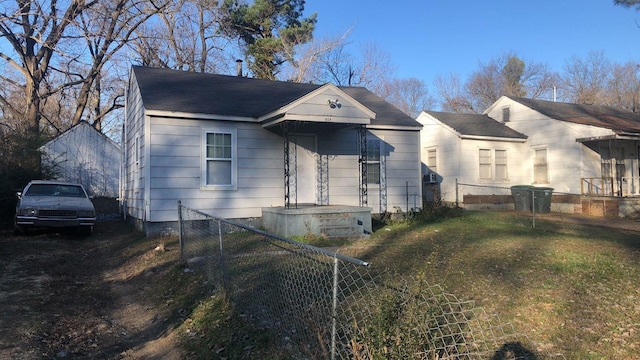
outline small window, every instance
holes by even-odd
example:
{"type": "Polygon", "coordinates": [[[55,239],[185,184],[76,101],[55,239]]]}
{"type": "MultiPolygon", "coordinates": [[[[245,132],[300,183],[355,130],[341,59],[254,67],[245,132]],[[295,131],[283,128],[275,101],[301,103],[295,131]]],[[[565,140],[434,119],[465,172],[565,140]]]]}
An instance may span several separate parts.
{"type": "Polygon", "coordinates": [[[367,184],[380,184],[380,159],[381,153],[380,149],[381,145],[381,141],[378,139],[367,139],[367,160],[366,158],[367,166],[367,184]]]}
{"type": "Polygon", "coordinates": [[[502,108],[502,117],[503,123],[509,122],[510,120],[510,107],[507,106],[502,108]]]}
{"type": "Polygon", "coordinates": [[[213,189],[233,189],[236,185],[236,136],[235,131],[219,131],[207,130],[204,135],[204,160],[203,173],[204,185],[213,189]]]}
{"type": "Polygon", "coordinates": [[[534,149],[534,183],[548,183],[548,172],[547,153],[547,149],[534,149]]]}

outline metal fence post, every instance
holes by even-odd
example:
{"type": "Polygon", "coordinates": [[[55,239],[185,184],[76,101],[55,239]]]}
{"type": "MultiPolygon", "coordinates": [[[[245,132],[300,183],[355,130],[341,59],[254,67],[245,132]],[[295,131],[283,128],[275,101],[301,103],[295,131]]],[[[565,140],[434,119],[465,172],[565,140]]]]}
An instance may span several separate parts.
{"type": "Polygon", "coordinates": [[[183,240],[182,221],[182,209],[181,200],[177,200],[178,214],[178,232],[179,238],[180,260],[184,262],[184,244],[183,240]]]}
{"type": "Polygon", "coordinates": [[[459,207],[459,199],[458,195],[459,187],[458,179],[456,177],[455,182],[455,199],[456,207],[459,207]]]}
{"type": "Polygon", "coordinates": [[[535,202],[535,189],[533,189],[531,190],[532,194],[531,192],[532,214],[532,227],[535,228],[535,215],[536,211],[535,202]]]}
{"type": "Polygon", "coordinates": [[[338,298],[337,300],[338,292],[338,282],[339,278],[338,274],[338,260],[337,256],[334,256],[333,279],[332,317],[331,340],[331,360],[335,360],[336,354],[336,332],[337,312],[338,298]]]}
{"type": "Polygon", "coordinates": [[[221,273],[222,285],[223,289],[226,289],[226,285],[225,262],[224,256],[223,241],[222,223],[221,220],[217,220],[218,228],[219,245],[220,259],[220,269],[221,273]]]}

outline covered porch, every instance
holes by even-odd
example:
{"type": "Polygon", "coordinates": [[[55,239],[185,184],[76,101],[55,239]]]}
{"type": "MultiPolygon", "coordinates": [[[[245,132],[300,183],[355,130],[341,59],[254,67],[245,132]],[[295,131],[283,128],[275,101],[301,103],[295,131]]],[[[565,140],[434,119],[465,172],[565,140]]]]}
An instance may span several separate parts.
{"type": "MultiPolygon", "coordinates": [[[[310,235],[330,237],[356,237],[365,236],[371,232],[371,217],[372,209],[369,205],[368,169],[370,160],[367,125],[375,118],[375,113],[332,85],[327,85],[303,99],[265,117],[261,122],[263,128],[280,136],[283,142],[283,180],[284,197],[282,206],[262,208],[262,223],[266,230],[286,237],[310,235]]],[[[375,188],[380,193],[379,211],[386,212],[386,186],[380,185],[375,188]]],[[[378,161],[375,166],[385,166],[378,161]]]]}
{"type": "MultiPolygon", "coordinates": [[[[600,172],[599,176],[589,176],[581,177],[580,182],[581,195],[613,197],[640,197],[640,135],[633,133],[619,133],[613,135],[580,139],[576,140],[593,151],[599,159],[599,164],[591,164],[594,174],[600,172]]],[[[582,166],[591,166],[587,164],[582,166]]]]}

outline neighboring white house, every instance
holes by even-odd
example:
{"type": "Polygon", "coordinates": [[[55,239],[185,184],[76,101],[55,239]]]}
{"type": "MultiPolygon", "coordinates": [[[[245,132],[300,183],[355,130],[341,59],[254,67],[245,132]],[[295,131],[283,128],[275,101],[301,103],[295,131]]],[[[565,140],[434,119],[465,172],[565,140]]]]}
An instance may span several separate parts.
{"type": "Polygon", "coordinates": [[[187,206],[222,218],[253,219],[261,217],[263,208],[281,207],[294,208],[300,205],[341,205],[370,207],[374,213],[421,207],[420,166],[420,124],[410,117],[364,88],[282,82],[223,75],[207,74],[137,66],[132,68],[126,102],[123,185],[125,214],[149,234],[163,231],[177,220],[177,199],[187,206]]]}
{"type": "Polygon", "coordinates": [[[42,146],[43,158],[43,163],[53,168],[57,179],[82,184],[86,189],[90,196],[115,198],[119,197],[119,186],[121,162],[121,149],[119,145],[85,121],[81,121],[42,146]]]}
{"type": "MultiPolygon", "coordinates": [[[[526,173],[522,169],[522,158],[524,154],[524,143],[528,140],[526,136],[490,118],[486,115],[457,114],[429,111],[423,111],[416,119],[424,126],[421,134],[424,193],[427,201],[462,202],[461,194],[456,194],[456,182],[489,186],[507,186],[514,183],[521,183],[528,180],[526,173]]],[[[475,194],[496,193],[490,188],[477,187],[475,194]]]]}
{"type": "MultiPolygon", "coordinates": [[[[426,112],[419,115],[418,120],[424,126],[421,137],[423,165],[429,164],[429,149],[435,149],[439,155],[436,171],[444,199],[448,201],[455,201],[455,191],[451,192],[456,181],[480,185],[493,184],[508,187],[515,185],[529,185],[549,187],[560,193],[617,196],[639,196],[640,114],[606,106],[592,106],[504,96],[499,99],[481,115],[466,115],[426,112]],[[496,123],[518,134],[507,139],[495,136],[496,123]],[[501,176],[496,167],[505,156],[507,165],[501,176]],[[459,135],[445,136],[446,128],[455,127],[459,135]],[[446,151],[458,148],[451,158],[446,151]],[[493,179],[489,179],[489,163],[493,168],[492,173],[493,179]],[[470,129],[471,123],[476,129],[470,129]]],[[[479,188],[473,190],[478,194],[490,194],[490,188],[484,191],[479,188]]]]}

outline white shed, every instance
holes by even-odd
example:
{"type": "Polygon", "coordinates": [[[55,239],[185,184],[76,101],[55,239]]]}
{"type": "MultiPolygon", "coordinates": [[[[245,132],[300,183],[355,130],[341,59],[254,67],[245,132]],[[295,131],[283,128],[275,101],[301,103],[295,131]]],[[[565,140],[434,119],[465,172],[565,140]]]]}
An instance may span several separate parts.
{"type": "Polygon", "coordinates": [[[81,184],[85,187],[90,196],[100,197],[119,198],[119,186],[121,163],[121,149],[119,145],[85,121],[81,121],[41,147],[43,154],[43,163],[53,168],[56,175],[56,179],[81,184]]]}

